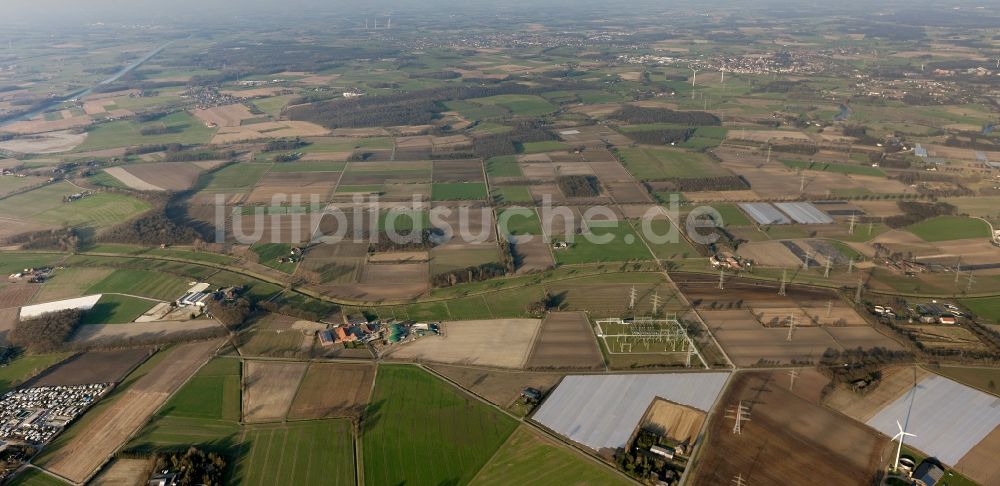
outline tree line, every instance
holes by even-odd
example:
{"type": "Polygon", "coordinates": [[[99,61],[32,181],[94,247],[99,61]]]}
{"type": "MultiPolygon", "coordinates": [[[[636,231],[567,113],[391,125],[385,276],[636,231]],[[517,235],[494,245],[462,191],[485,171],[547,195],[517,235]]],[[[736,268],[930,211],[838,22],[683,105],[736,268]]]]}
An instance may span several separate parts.
{"type": "Polygon", "coordinates": [[[702,111],[679,111],[663,108],[648,108],[631,105],[627,105],[609,116],[610,118],[632,124],[641,124],[664,123],[700,126],[721,126],[721,120],[713,114],[702,111]]]}

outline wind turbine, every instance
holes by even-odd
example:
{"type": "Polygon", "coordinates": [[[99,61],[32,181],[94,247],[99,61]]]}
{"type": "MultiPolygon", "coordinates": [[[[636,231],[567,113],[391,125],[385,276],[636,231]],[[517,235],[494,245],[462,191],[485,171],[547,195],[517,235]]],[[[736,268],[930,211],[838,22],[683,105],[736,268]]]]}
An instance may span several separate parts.
{"type": "Polygon", "coordinates": [[[695,86],[696,84],[696,79],[697,73],[699,70],[689,66],[689,68],[693,73],[692,82],[692,86],[695,86]]]}
{"type": "Polygon", "coordinates": [[[899,433],[894,436],[892,440],[898,440],[897,452],[894,464],[894,470],[898,471],[902,445],[906,436],[915,437],[917,435],[905,432],[898,420],[896,421],[899,433]]]}

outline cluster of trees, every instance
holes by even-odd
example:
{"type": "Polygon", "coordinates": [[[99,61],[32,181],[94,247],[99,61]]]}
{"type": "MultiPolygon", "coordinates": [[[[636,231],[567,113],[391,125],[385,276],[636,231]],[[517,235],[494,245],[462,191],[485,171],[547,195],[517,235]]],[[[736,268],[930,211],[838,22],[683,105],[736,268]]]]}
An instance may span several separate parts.
{"type": "MultiPolygon", "coordinates": [[[[237,72],[263,74],[270,74],[288,71],[303,71],[314,72],[339,66],[345,61],[360,59],[374,59],[397,56],[399,51],[390,48],[372,47],[336,47],[291,41],[273,40],[265,43],[230,42],[218,44],[201,53],[196,54],[189,60],[198,66],[232,75],[234,80],[237,72]]],[[[193,85],[220,84],[217,82],[207,82],[211,76],[200,76],[188,83],[193,85]]]]}
{"type": "Polygon", "coordinates": [[[488,159],[496,156],[517,154],[516,144],[553,140],[557,137],[547,130],[542,122],[537,120],[520,120],[509,124],[513,128],[505,133],[500,133],[478,136],[473,138],[473,150],[476,156],[488,159]]]}
{"type": "Polygon", "coordinates": [[[930,218],[956,214],[957,208],[953,205],[942,202],[932,202],[928,203],[915,201],[907,201],[901,200],[896,203],[903,212],[901,215],[896,215],[885,218],[884,223],[892,228],[901,228],[930,218]]]}
{"type": "Polygon", "coordinates": [[[818,146],[811,144],[772,144],[772,149],[777,152],[791,153],[809,155],[814,155],[819,152],[818,146]]]}
{"type": "Polygon", "coordinates": [[[44,230],[33,232],[29,232],[11,236],[2,240],[3,245],[18,245],[23,249],[57,249],[61,251],[67,251],[71,252],[79,249],[84,240],[75,228],[63,228],[61,229],[44,230]]]}
{"type": "Polygon", "coordinates": [[[296,150],[310,144],[310,142],[304,141],[300,137],[296,137],[293,139],[278,139],[270,141],[265,145],[264,151],[268,152],[288,150],[296,150]]]}
{"type": "Polygon", "coordinates": [[[183,144],[151,144],[126,147],[125,154],[126,156],[135,155],[139,155],[158,152],[175,152],[187,149],[183,144]]]}
{"type": "Polygon", "coordinates": [[[601,189],[601,185],[599,179],[593,175],[568,175],[557,177],[557,183],[564,194],[568,197],[596,197],[600,195],[601,189]]]}
{"type": "Polygon", "coordinates": [[[201,238],[201,236],[195,229],[180,223],[169,217],[166,204],[161,203],[148,212],[142,215],[108,229],[96,239],[101,242],[114,243],[135,244],[147,246],[158,246],[162,244],[172,245],[179,244],[189,244],[201,238]]]}
{"type": "Polygon", "coordinates": [[[221,486],[223,482],[223,475],[226,465],[225,458],[213,452],[205,452],[195,447],[191,447],[182,453],[162,453],[157,455],[154,470],[157,472],[167,470],[178,475],[176,483],[180,486],[221,486]]]}
{"type": "Polygon", "coordinates": [[[163,135],[177,132],[180,130],[175,127],[168,126],[163,123],[154,123],[142,127],[140,130],[140,134],[144,136],[148,136],[163,135]]]}
{"type": "Polygon", "coordinates": [[[232,302],[228,302],[220,300],[212,300],[208,302],[207,309],[209,313],[224,325],[232,329],[237,328],[243,324],[253,314],[253,303],[249,300],[245,298],[240,298],[232,302]]]}
{"type": "Polygon", "coordinates": [[[848,385],[855,391],[859,393],[867,393],[877,388],[881,378],[881,369],[887,365],[911,360],[913,356],[910,352],[891,350],[880,347],[865,349],[859,347],[855,349],[845,349],[843,352],[829,347],[820,360],[818,369],[831,380],[821,392],[823,396],[827,395],[839,385],[848,385]]]}
{"type": "Polygon", "coordinates": [[[43,314],[35,318],[22,320],[17,323],[10,335],[11,344],[24,348],[33,353],[43,353],[52,352],[60,349],[64,342],[70,337],[82,320],[83,311],[72,309],[43,314]]]}
{"type": "Polygon", "coordinates": [[[293,152],[294,153],[279,154],[272,157],[273,162],[282,163],[293,162],[301,158],[301,153],[293,152]]]}
{"type": "Polygon", "coordinates": [[[687,125],[712,126],[721,125],[721,120],[713,114],[702,111],[678,111],[662,108],[648,108],[631,105],[627,105],[611,115],[610,118],[633,124],[667,123],[687,125]]]}
{"type": "Polygon", "coordinates": [[[378,235],[375,242],[370,243],[368,249],[369,253],[382,252],[417,251],[428,250],[435,246],[435,242],[440,240],[444,237],[444,232],[437,228],[429,228],[420,230],[419,235],[413,231],[400,230],[396,231],[398,236],[394,242],[387,232],[381,231],[378,235]]]}
{"type": "MultiPolygon", "coordinates": [[[[741,176],[735,175],[731,176],[721,176],[689,178],[670,178],[664,180],[666,186],[660,190],[686,192],[709,191],[722,191],[745,190],[751,187],[748,181],[741,176]]],[[[651,189],[648,183],[646,189],[651,189]]]]}
{"type": "Polygon", "coordinates": [[[755,86],[751,91],[757,93],[785,93],[808,94],[816,91],[804,81],[776,80],[761,85],[755,86]]]}
{"type": "Polygon", "coordinates": [[[547,290],[541,299],[528,305],[526,309],[527,313],[533,315],[541,315],[553,310],[558,310],[564,306],[567,292],[565,291],[555,294],[553,294],[547,290]]]}
{"type": "Polygon", "coordinates": [[[420,73],[410,73],[408,77],[415,79],[432,79],[445,80],[456,79],[462,76],[457,71],[445,70],[441,71],[437,71],[420,73]]]}
{"type": "Polygon", "coordinates": [[[653,145],[665,145],[686,142],[695,133],[695,129],[691,128],[675,128],[671,129],[664,129],[643,131],[627,132],[625,135],[638,143],[653,145]]]}
{"type": "Polygon", "coordinates": [[[617,451],[614,455],[615,462],[621,470],[633,477],[645,481],[654,475],[658,478],[664,478],[666,484],[673,484],[674,479],[679,479],[680,475],[665,458],[647,453],[650,447],[657,445],[672,451],[673,446],[661,437],[645,429],[640,429],[637,433],[634,441],[624,449],[617,451]]]}
{"type": "Polygon", "coordinates": [[[388,95],[333,100],[294,106],[285,110],[284,114],[291,119],[313,122],[328,128],[353,128],[402,125],[421,125],[430,123],[437,114],[445,109],[440,103],[445,101],[484,97],[507,94],[526,94],[530,89],[526,86],[514,83],[508,83],[491,87],[477,86],[449,86],[388,95]]]}
{"type": "Polygon", "coordinates": [[[435,275],[431,279],[432,285],[436,287],[448,287],[464,283],[483,281],[489,279],[506,275],[510,269],[505,265],[498,262],[490,262],[482,264],[435,275]]]}
{"type": "Polygon", "coordinates": [[[163,160],[169,162],[197,161],[220,160],[225,160],[235,157],[236,152],[232,150],[225,151],[205,150],[180,150],[176,151],[168,151],[163,160]]]}

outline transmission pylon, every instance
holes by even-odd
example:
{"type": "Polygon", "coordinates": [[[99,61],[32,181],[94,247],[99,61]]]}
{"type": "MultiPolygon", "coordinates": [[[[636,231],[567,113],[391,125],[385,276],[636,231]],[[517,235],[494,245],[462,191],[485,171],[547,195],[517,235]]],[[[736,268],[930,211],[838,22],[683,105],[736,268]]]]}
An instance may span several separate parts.
{"type": "Polygon", "coordinates": [[[790,381],[789,390],[792,391],[794,387],[795,381],[797,378],[799,374],[799,370],[797,369],[791,369],[793,370],[789,370],[788,374],[790,378],[790,381]]]}
{"type": "Polygon", "coordinates": [[[966,293],[972,292],[971,291],[975,281],[975,278],[971,269],[968,274],[968,282],[966,290],[966,293]]]}
{"type": "Polygon", "coordinates": [[[783,269],[782,278],[780,285],[778,294],[781,296],[785,296],[786,294],[787,272],[787,269],[783,269]]]}
{"type": "Polygon", "coordinates": [[[657,293],[653,293],[655,294],[651,297],[652,309],[652,314],[653,316],[657,315],[657,312],[660,305],[660,298],[657,293]]]}
{"type": "Polygon", "coordinates": [[[637,291],[634,285],[633,285],[630,290],[629,295],[630,300],[629,307],[630,310],[634,310],[635,308],[637,296],[637,291]]]}
{"type": "Polygon", "coordinates": [[[961,257],[959,257],[956,267],[955,272],[955,283],[957,286],[961,272],[961,257]]]}
{"type": "Polygon", "coordinates": [[[742,478],[742,474],[738,474],[733,480],[732,483],[736,486],[748,486],[748,482],[742,478]]]}
{"type": "Polygon", "coordinates": [[[849,235],[853,235],[854,233],[856,222],[856,215],[852,214],[850,218],[849,225],[849,235]]]}
{"type": "Polygon", "coordinates": [[[851,257],[849,261],[848,274],[849,274],[853,272],[854,263],[854,259],[852,258],[851,257]]]}
{"type": "Polygon", "coordinates": [[[725,276],[724,269],[720,271],[720,275],[718,285],[718,289],[720,290],[724,290],[724,274],[725,276]]]}
{"type": "Polygon", "coordinates": [[[832,312],[833,302],[834,301],[830,300],[827,305],[827,316],[825,317],[829,318],[832,317],[832,312]]]}
{"type": "Polygon", "coordinates": [[[741,401],[727,414],[727,418],[730,418],[734,420],[733,434],[737,435],[741,435],[743,422],[750,420],[749,415],[749,408],[741,401]]]}
{"type": "Polygon", "coordinates": [[[859,303],[861,302],[863,291],[864,284],[863,282],[863,278],[859,277],[858,284],[855,297],[855,301],[859,303]]]}
{"type": "Polygon", "coordinates": [[[809,263],[812,259],[812,251],[810,250],[806,252],[805,258],[803,264],[803,269],[808,270],[809,268],[809,263]]]}
{"type": "Polygon", "coordinates": [[[825,268],[824,277],[829,279],[830,275],[833,261],[832,258],[828,257],[827,260],[825,268]]]}
{"type": "Polygon", "coordinates": [[[785,340],[789,342],[792,341],[795,325],[795,318],[794,314],[789,316],[790,320],[790,323],[787,335],[785,340]]]}

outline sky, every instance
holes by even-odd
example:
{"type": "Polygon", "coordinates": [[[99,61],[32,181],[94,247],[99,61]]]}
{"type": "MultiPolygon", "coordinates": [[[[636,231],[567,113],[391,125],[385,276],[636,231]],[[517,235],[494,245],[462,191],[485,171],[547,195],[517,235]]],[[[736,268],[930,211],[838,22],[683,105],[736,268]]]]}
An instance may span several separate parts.
{"type": "MultiPolygon", "coordinates": [[[[462,11],[467,13],[479,7],[501,11],[510,10],[529,13],[533,11],[563,11],[570,13],[585,6],[609,8],[620,13],[622,7],[633,6],[638,12],[643,10],[640,4],[654,5],[660,11],[673,3],[689,8],[694,4],[679,0],[0,0],[0,23],[9,22],[38,25],[76,24],[98,22],[164,23],[173,20],[232,20],[244,16],[284,17],[315,14],[348,18],[379,13],[391,12],[403,14],[408,11],[428,12],[437,9],[446,12],[462,11]]],[[[988,4],[995,0],[843,0],[833,4],[816,0],[700,0],[697,4],[708,10],[714,5],[743,5],[759,7],[766,5],[795,5],[801,8],[813,4],[817,11],[827,8],[852,8],[865,9],[892,4],[906,7],[920,1],[942,6],[988,4]]]]}

